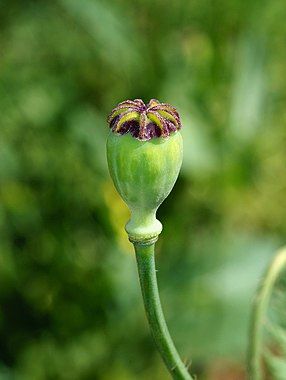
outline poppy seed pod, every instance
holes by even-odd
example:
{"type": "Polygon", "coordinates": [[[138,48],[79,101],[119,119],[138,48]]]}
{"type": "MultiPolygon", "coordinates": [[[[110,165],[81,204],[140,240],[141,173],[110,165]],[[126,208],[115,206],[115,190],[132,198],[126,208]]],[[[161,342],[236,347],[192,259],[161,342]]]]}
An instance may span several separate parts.
{"type": "Polygon", "coordinates": [[[168,104],[152,99],[146,106],[140,98],[133,101],[128,100],[119,104],[111,113],[108,119],[111,130],[107,140],[107,155],[109,170],[115,186],[119,193],[130,209],[131,217],[125,228],[132,242],[148,242],[157,238],[162,230],[162,225],[156,218],[156,212],[159,206],[171,191],[178,176],[182,161],[183,147],[181,135],[179,131],[181,124],[178,113],[175,108],[168,104]]]}

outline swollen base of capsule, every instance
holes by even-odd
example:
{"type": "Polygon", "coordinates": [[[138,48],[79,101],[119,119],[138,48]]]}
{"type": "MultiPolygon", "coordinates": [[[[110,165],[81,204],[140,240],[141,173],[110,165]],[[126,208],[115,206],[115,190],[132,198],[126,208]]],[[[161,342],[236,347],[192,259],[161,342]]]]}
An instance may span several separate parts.
{"type": "Polygon", "coordinates": [[[156,219],[156,211],[148,212],[144,212],[135,210],[131,212],[131,218],[125,227],[127,234],[128,232],[129,239],[132,243],[145,244],[151,244],[157,241],[159,235],[162,231],[162,225],[160,221],[156,219]]]}

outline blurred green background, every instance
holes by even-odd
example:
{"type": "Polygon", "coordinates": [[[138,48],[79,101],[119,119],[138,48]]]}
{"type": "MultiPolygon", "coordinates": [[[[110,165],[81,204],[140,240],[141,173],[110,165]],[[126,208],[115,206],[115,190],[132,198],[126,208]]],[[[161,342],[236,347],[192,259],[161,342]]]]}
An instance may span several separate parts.
{"type": "Polygon", "coordinates": [[[183,168],[175,188],[157,213],[165,228],[157,245],[158,280],[167,321],[179,351],[187,364],[192,357],[192,372],[207,380],[242,380],[244,375],[248,322],[254,290],[263,271],[276,249],[286,241],[286,42],[286,6],[283,0],[262,1],[230,0],[109,0],[24,0],[1,0],[0,6],[0,380],[158,380],[167,379],[168,375],[152,343],[145,318],[132,248],[123,230],[129,213],[114,189],[107,170],[105,154],[105,142],[107,134],[106,116],[119,101],[140,97],[145,101],[154,98],[174,104],[181,113],[185,148],[183,168]]]}

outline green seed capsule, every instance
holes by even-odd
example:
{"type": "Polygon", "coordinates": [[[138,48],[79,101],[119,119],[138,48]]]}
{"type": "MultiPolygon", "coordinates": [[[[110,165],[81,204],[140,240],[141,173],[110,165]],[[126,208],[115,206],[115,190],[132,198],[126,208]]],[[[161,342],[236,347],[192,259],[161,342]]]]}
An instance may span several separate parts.
{"type": "Polygon", "coordinates": [[[182,161],[183,147],[181,133],[177,130],[179,123],[179,118],[175,109],[171,106],[151,100],[145,108],[140,104],[139,111],[127,101],[122,103],[112,111],[110,123],[112,129],[107,140],[107,156],[110,173],[116,188],[121,196],[128,206],[131,212],[131,218],[125,227],[131,241],[136,242],[150,241],[158,236],[162,230],[162,225],[156,218],[156,212],[159,206],[171,191],[178,176],[182,161]],[[160,125],[153,123],[156,117],[160,125]]]}

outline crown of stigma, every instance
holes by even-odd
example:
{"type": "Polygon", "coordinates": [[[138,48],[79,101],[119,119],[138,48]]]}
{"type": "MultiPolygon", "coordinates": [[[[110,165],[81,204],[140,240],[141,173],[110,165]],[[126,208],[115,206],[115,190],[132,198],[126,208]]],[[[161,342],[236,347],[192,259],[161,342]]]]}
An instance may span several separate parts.
{"type": "Polygon", "coordinates": [[[161,103],[155,99],[151,99],[147,105],[140,99],[136,99],[134,100],[127,100],[120,103],[113,109],[108,118],[108,122],[112,131],[116,133],[123,134],[130,133],[135,138],[141,140],[149,140],[155,137],[168,137],[171,133],[181,129],[181,123],[179,115],[175,107],[167,103],[161,103]]]}

